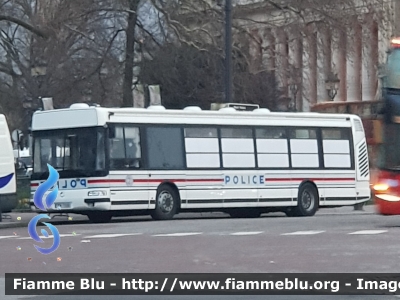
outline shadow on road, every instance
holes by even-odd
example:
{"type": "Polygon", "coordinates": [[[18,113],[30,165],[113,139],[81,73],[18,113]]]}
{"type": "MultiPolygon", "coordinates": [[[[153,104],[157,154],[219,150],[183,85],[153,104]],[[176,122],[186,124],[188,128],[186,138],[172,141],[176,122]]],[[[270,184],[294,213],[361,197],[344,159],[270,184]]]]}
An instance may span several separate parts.
{"type": "MultiPolygon", "coordinates": [[[[175,218],[169,221],[177,222],[181,221],[202,220],[224,219],[228,219],[232,218],[228,214],[220,212],[186,212],[175,216],[175,218]]],[[[316,215],[309,218],[322,218],[328,215],[332,217],[342,217],[344,214],[352,217],[366,215],[372,215],[377,216],[370,207],[363,211],[356,211],[348,207],[345,210],[341,209],[337,210],[333,209],[322,209],[316,213],[316,215]]],[[[86,216],[70,214],[69,216],[73,217],[72,220],[68,220],[68,215],[61,216],[53,215],[52,224],[60,226],[67,225],[75,225],[92,224],[86,216]]],[[[106,224],[141,223],[146,222],[157,222],[148,215],[132,215],[134,216],[119,217],[115,217],[108,223],[102,223],[106,224]]],[[[278,212],[263,213],[260,218],[251,219],[251,220],[264,219],[275,219],[284,218],[290,220],[296,220],[301,217],[287,217],[284,213],[278,212]]],[[[383,225],[387,227],[400,227],[400,221],[399,224],[389,225],[383,225]]],[[[243,220],[247,218],[240,218],[243,220]]]]}
{"type": "MultiPolygon", "coordinates": [[[[178,216],[171,220],[163,221],[164,222],[175,222],[193,220],[201,220],[224,219],[231,219],[230,215],[224,214],[220,214],[212,216],[208,213],[206,216],[197,214],[191,217],[190,214],[185,214],[185,216],[178,216]]],[[[108,224],[130,223],[149,222],[158,222],[147,216],[130,216],[126,217],[116,217],[111,220],[108,224]]],[[[88,219],[84,220],[68,220],[67,217],[56,218],[52,219],[52,225],[76,225],[92,223],[88,219]]],[[[271,215],[265,214],[256,219],[264,218],[268,218],[272,219],[277,218],[288,218],[284,214],[280,215],[271,215]]]]}

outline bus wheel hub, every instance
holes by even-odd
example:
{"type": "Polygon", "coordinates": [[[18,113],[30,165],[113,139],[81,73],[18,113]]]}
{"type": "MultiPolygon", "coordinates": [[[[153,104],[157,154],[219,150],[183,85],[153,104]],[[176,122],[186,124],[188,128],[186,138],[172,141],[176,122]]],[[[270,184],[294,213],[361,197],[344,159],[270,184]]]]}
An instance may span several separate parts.
{"type": "Polygon", "coordinates": [[[167,213],[171,211],[173,207],[173,199],[171,195],[167,192],[163,192],[159,194],[158,202],[159,206],[162,211],[167,213]]]}

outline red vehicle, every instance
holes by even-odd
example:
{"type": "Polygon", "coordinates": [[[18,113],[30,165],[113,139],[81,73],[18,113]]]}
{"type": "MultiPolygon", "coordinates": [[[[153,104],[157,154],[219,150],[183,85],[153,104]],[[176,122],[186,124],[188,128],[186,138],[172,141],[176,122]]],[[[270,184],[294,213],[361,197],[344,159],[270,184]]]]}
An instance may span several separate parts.
{"type": "Polygon", "coordinates": [[[372,193],[379,213],[385,215],[400,215],[400,38],[392,39],[391,47],[386,66],[386,75],[383,90],[383,99],[385,103],[383,128],[382,132],[383,142],[380,147],[378,158],[378,166],[379,170],[375,181],[372,186],[372,193]]]}

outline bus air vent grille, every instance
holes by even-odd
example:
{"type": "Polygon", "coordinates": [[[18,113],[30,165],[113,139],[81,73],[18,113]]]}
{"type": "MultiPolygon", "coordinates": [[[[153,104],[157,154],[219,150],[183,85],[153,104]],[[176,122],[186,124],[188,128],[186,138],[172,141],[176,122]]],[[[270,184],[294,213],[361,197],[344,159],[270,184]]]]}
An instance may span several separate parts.
{"type": "Polygon", "coordinates": [[[368,152],[366,143],[364,142],[359,146],[358,162],[359,172],[360,176],[365,177],[366,177],[370,174],[369,173],[368,152]]]}

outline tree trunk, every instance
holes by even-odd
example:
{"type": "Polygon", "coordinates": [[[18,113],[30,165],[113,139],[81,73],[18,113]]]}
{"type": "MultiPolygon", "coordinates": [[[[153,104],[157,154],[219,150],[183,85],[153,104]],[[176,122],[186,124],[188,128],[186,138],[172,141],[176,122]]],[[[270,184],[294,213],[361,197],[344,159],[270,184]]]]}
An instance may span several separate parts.
{"type": "Polygon", "coordinates": [[[126,31],[126,52],[124,77],[123,86],[123,100],[122,107],[133,107],[133,92],[132,88],[133,78],[134,56],[134,48],[135,30],[137,18],[137,14],[136,14],[139,3],[140,0],[129,0],[129,8],[130,12],[128,14],[128,23],[126,31]]]}

